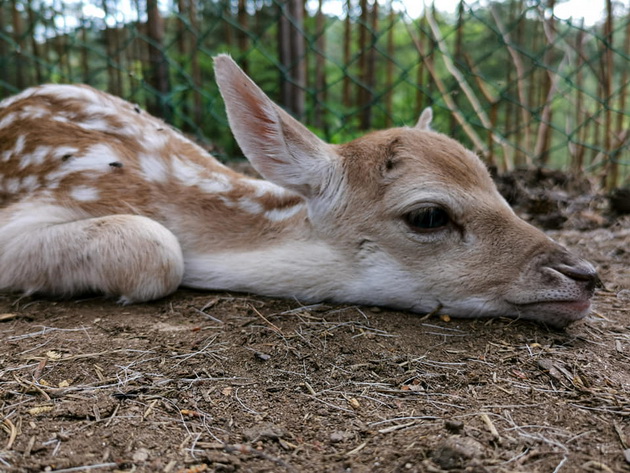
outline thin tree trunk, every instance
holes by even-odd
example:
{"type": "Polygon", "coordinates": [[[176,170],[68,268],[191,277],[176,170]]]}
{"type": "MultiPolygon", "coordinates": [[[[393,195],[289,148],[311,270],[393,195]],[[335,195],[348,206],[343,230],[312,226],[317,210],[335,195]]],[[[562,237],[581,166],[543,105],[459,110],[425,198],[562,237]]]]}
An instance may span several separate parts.
{"type": "Polygon", "coordinates": [[[150,102],[149,111],[162,117],[168,120],[172,117],[170,109],[166,104],[165,98],[169,91],[168,67],[166,58],[163,52],[164,25],[158,7],[158,0],[147,0],[147,35],[149,39],[148,48],[150,69],[147,82],[155,91],[158,96],[150,102]]]}
{"type": "Polygon", "coordinates": [[[24,49],[24,38],[23,23],[21,15],[17,7],[17,0],[12,0],[12,14],[13,34],[13,38],[17,46],[17,50],[15,56],[15,68],[16,74],[15,79],[15,83],[18,89],[24,89],[28,85],[25,70],[23,56],[22,56],[24,49]]]}
{"type": "MultiPolygon", "coordinates": [[[[553,55],[553,49],[549,46],[543,57],[543,63],[545,71],[543,71],[543,81],[541,91],[541,98],[543,106],[543,119],[539,126],[542,130],[540,140],[537,144],[536,157],[539,166],[546,167],[549,159],[549,153],[551,142],[551,123],[553,119],[553,108],[549,102],[553,98],[552,88],[554,88],[554,72],[552,71],[553,55]]],[[[547,8],[550,12],[550,17],[548,21],[542,14],[542,27],[548,29],[547,38],[548,44],[553,44],[556,38],[554,10],[555,6],[555,0],[548,0],[547,8]]]]}
{"type": "Polygon", "coordinates": [[[292,85],[289,76],[292,67],[291,60],[291,46],[290,25],[288,17],[289,13],[288,8],[288,0],[278,3],[279,12],[278,29],[278,53],[281,67],[280,76],[280,103],[285,109],[290,109],[291,104],[292,85]]]}
{"type": "Polygon", "coordinates": [[[572,166],[573,172],[578,174],[582,172],[584,167],[584,157],[586,149],[584,145],[587,136],[588,128],[585,124],[587,119],[587,114],[584,110],[584,106],[583,102],[584,96],[583,89],[584,85],[583,58],[584,33],[583,28],[579,28],[576,37],[575,51],[578,51],[575,68],[577,72],[575,80],[576,100],[576,126],[579,127],[577,135],[577,142],[575,146],[574,162],[572,166]]]}
{"type": "Polygon", "coordinates": [[[369,109],[366,113],[365,107],[369,107],[368,103],[367,74],[367,66],[368,31],[369,14],[367,0],[359,0],[361,12],[359,22],[359,41],[358,45],[359,55],[358,60],[359,76],[360,80],[356,92],[356,103],[359,109],[361,118],[360,129],[367,130],[366,120],[369,116],[369,109]]]}
{"type": "MultiPolygon", "coordinates": [[[[0,41],[0,79],[5,83],[9,83],[8,72],[8,64],[6,64],[9,55],[7,45],[5,41],[0,41]]],[[[7,31],[5,17],[5,4],[0,4],[0,31],[7,31]]],[[[2,98],[1,94],[0,98],[2,98]]]]}
{"type": "Polygon", "coordinates": [[[373,120],[373,109],[374,91],[376,84],[376,49],[375,45],[378,35],[378,1],[374,0],[370,15],[370,41],[366,59],[365,88],[364,98],[365,102],[362,115],[362,128],[366,130],[372,128],[373,120]]]}
{"type": "MultiPolygon", "coordinates": [[[[316,16],[316,32],[317,30],[316,49],[317,47],[315,62],[315,105],[314,124],[317,128],[324,129],[328,127],[325,119],[325,110],[324,105],[327,100],[326,61],[326,18],[322,11],[324,0],[319,0],[318,9],[316,16]]],[[[327,130],[324,131],[327,135],[327,130]]]]}
{"type": "Polygon", "coordinates": [[[40,62],[40,60],[45,60],[40,50],[41,49],[36,39],[35,31],[37,20],[34,10],[32,0],[29,0],[27,9],[31,32],[30,36],[32,53],[37,60],[34,61],[35,79],[37,84],[43,83],[44,79],[40,62]]]}
{"type": "Polygon", "coordinates": [[[351,11],[352,7],[351,0],[346,0],[346,17],[344,21],[344,29],[343,62],[346,69],[343,81],[343,94],[342,101],[344,106],[350,107],[352,103],[351,98],[350,67],[350,63],[352,32],[351,11]]]}
{"type": "Polygon", "coordinates": [[[304,57],[303,10],[300,0],[287,0],[280,4],[280,15],[278,33],[278,43],[280,60],[282,67],[280,82],[281,86],[281,104],[299,119],[303,118],[305,110],[305,78],[306,74],[304,57]]]}
{"type": "Polygon", "coordinates": [[[394,38],[395,16],[392,0],[390,0],[389,3],[388,22],[389,28],[387,32],[387,49],[386,72],[386,82],[384,88],[387,91],[385,97],[385,109],[386,111],[385,124],[389,129],[393,124],[393,90],[394,86],[393,82],[394,62],[393,64],[394,52],[394,38]]]}
{"type": "MultiPolygon", "coordinates": [[[[463,0],[460,0],[458,5],[455,44],[454,59],[456,64],[461,64],[463,55],[463,34],[464,12],[464,4],[463,0]]],[[[456,131],[457,123],[454,116],[450,114],[450,130],[452,135],[454,135],[456,131]]],[[[453,97],[454,102],[459,105],[458,102],[458,94],[453,97]]]]}
{"type": "Polygon", "coordinates": [[[430,37],[423,31],[426,26],[426,12],[423,17],[419,21],[419,38],[416,46],[418,51],[419,61],[417,68],[417,72],[416,81],[417,85],[415,103],[415,116],[419,117],[422,111],[426,106],[426,95],[421,86],[426,89],[429,85],[429,81],[425,73],[425,62],[423,54],[429,50],[430,37]]]}
{"type": "Polygon", "coordinates": [[[305,99],[306,95],[305,91],[306,75],[305,47],[304,28],[304,8],[301,0],[290,0],[290,10],[294,20],[291,25],[291,47],[293,69],[292,73],[293,79],[292,110],[295,116],[300,120],[304,118],[305,112],[305,99]]]}
{"type": "Polygon", "coordinates": [[[200,92],[202,85],[202,74],[199,61],[199,47],[198,43],[199,27],[196,0],[189,0],[189,19],[192,30],[189,35],[189,46],[191,62],[191,72],[194,90],[193,96],[194,110],[194,119],[197,126],[202,125],[203,115],[203,98],[200,92]]]}
{"type": "Polygon", "coordinates": [[[605,61],[604,90],[605,121],[604,138],[604,145],[607,159],[606,172],[606,189],[609,191],[616,187],[618,178],[618,166],[613,154],[613,126],[612,99],[612,85],[614,71],[613,66],[613,31],[613,12],[611,0],[606,0],[606,10],[607,14],[604,26],[604,35],[606,39],[606,48],[604,54],[605,61]]]}
{"type": "Polygon", "coordinates": [[[237,20],[239,25],[239,27],[236,33],[238,46],[238,50],[243,54],[240,61],[240,64],[244,72],[247,74],[249,73],[249,64],[245,54],[249,48],[249,39],[247,34],[249,26],[248,25],[248,18],[246,6],[246,0],[238,0],[237,20]]]}

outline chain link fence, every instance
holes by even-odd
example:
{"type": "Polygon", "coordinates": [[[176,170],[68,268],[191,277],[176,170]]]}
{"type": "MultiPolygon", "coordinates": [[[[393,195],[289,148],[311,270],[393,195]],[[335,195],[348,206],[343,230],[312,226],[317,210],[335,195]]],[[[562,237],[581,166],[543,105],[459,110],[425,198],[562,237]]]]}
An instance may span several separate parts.
{"type": "Polygon", "coordinates": [[[136,102],[184,131],[210,143],[215,154],[228,159],[238,155],[212,74],[212,55],[229,52],[268,94],[327,141],[344,142],[371,129],[414,124],[424,106],[434,107],[434,128],[458,138],[500,171],[533,166],[594,175],[609,189],[630,184],[630,115],[628,99],[630,79],[630,4],[594,0],[588,18],[562,19],[556,15],[556,1],[508,0],[497,2],[460,2],[450,11],[440,11],[438,5],[420,9],[416,1],[388,0],[132,0],[3,0],[0,4],[0,98],[43,82],[83,82],[136,102]]]}

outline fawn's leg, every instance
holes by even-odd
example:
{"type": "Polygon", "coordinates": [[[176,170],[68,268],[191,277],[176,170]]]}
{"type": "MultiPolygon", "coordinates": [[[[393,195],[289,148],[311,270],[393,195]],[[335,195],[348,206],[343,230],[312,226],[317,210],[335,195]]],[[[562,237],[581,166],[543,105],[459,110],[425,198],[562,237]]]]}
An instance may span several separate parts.
{"type": "Polygon", "coordinates": [[[120,302],[127,303],[146,301],[164,296],[176,290],[182,279],[184,266],[181,248],[175,236],[166,228],[155,221],[145,217],[130,215],[113,215],[95,218],[80,218],[76,212],[53,205],[39,205],[33,203],[16,205],[0,211],[0,290],[22,291],[28,294],[41,293],[59,296],[69,296],[87,292],[97,292],[120,297],[120,302]]]}

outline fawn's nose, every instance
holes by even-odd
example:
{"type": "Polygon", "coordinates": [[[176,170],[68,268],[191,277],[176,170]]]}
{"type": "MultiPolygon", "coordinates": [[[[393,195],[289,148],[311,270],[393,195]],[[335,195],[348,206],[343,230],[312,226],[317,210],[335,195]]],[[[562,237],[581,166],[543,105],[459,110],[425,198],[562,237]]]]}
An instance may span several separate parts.
{"type": "Polygon", "coordinates": [[[592,293],[596,287],[603,287],[603,284],[596,270],[591,264],[584,261],[580,261],[571,265],[563,264],[557,265],[554,269],[567,277],[576,281],[585,283],[585,289],[592,293]]]}

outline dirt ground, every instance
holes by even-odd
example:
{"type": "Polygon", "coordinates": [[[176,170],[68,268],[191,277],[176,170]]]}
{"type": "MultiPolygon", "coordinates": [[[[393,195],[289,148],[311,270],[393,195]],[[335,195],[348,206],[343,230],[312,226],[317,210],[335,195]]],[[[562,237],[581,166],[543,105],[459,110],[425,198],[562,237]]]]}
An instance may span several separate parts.
{"type": "Polygon", "coordinates": [[[147,304],[123,307],[102,298],[63,302],[37,297],[0,296],[0,471],[7,472],[414,472],[630,472],[630,227],[628,219],[616,225],[584,231],[560,230],[549,233],[597,265],[607,288],[597,293],[592,315],[560,332],[522,321],[433,318],[371,307],[315,305],[234,293],[179,291],[173,297],[147,304]]]}

